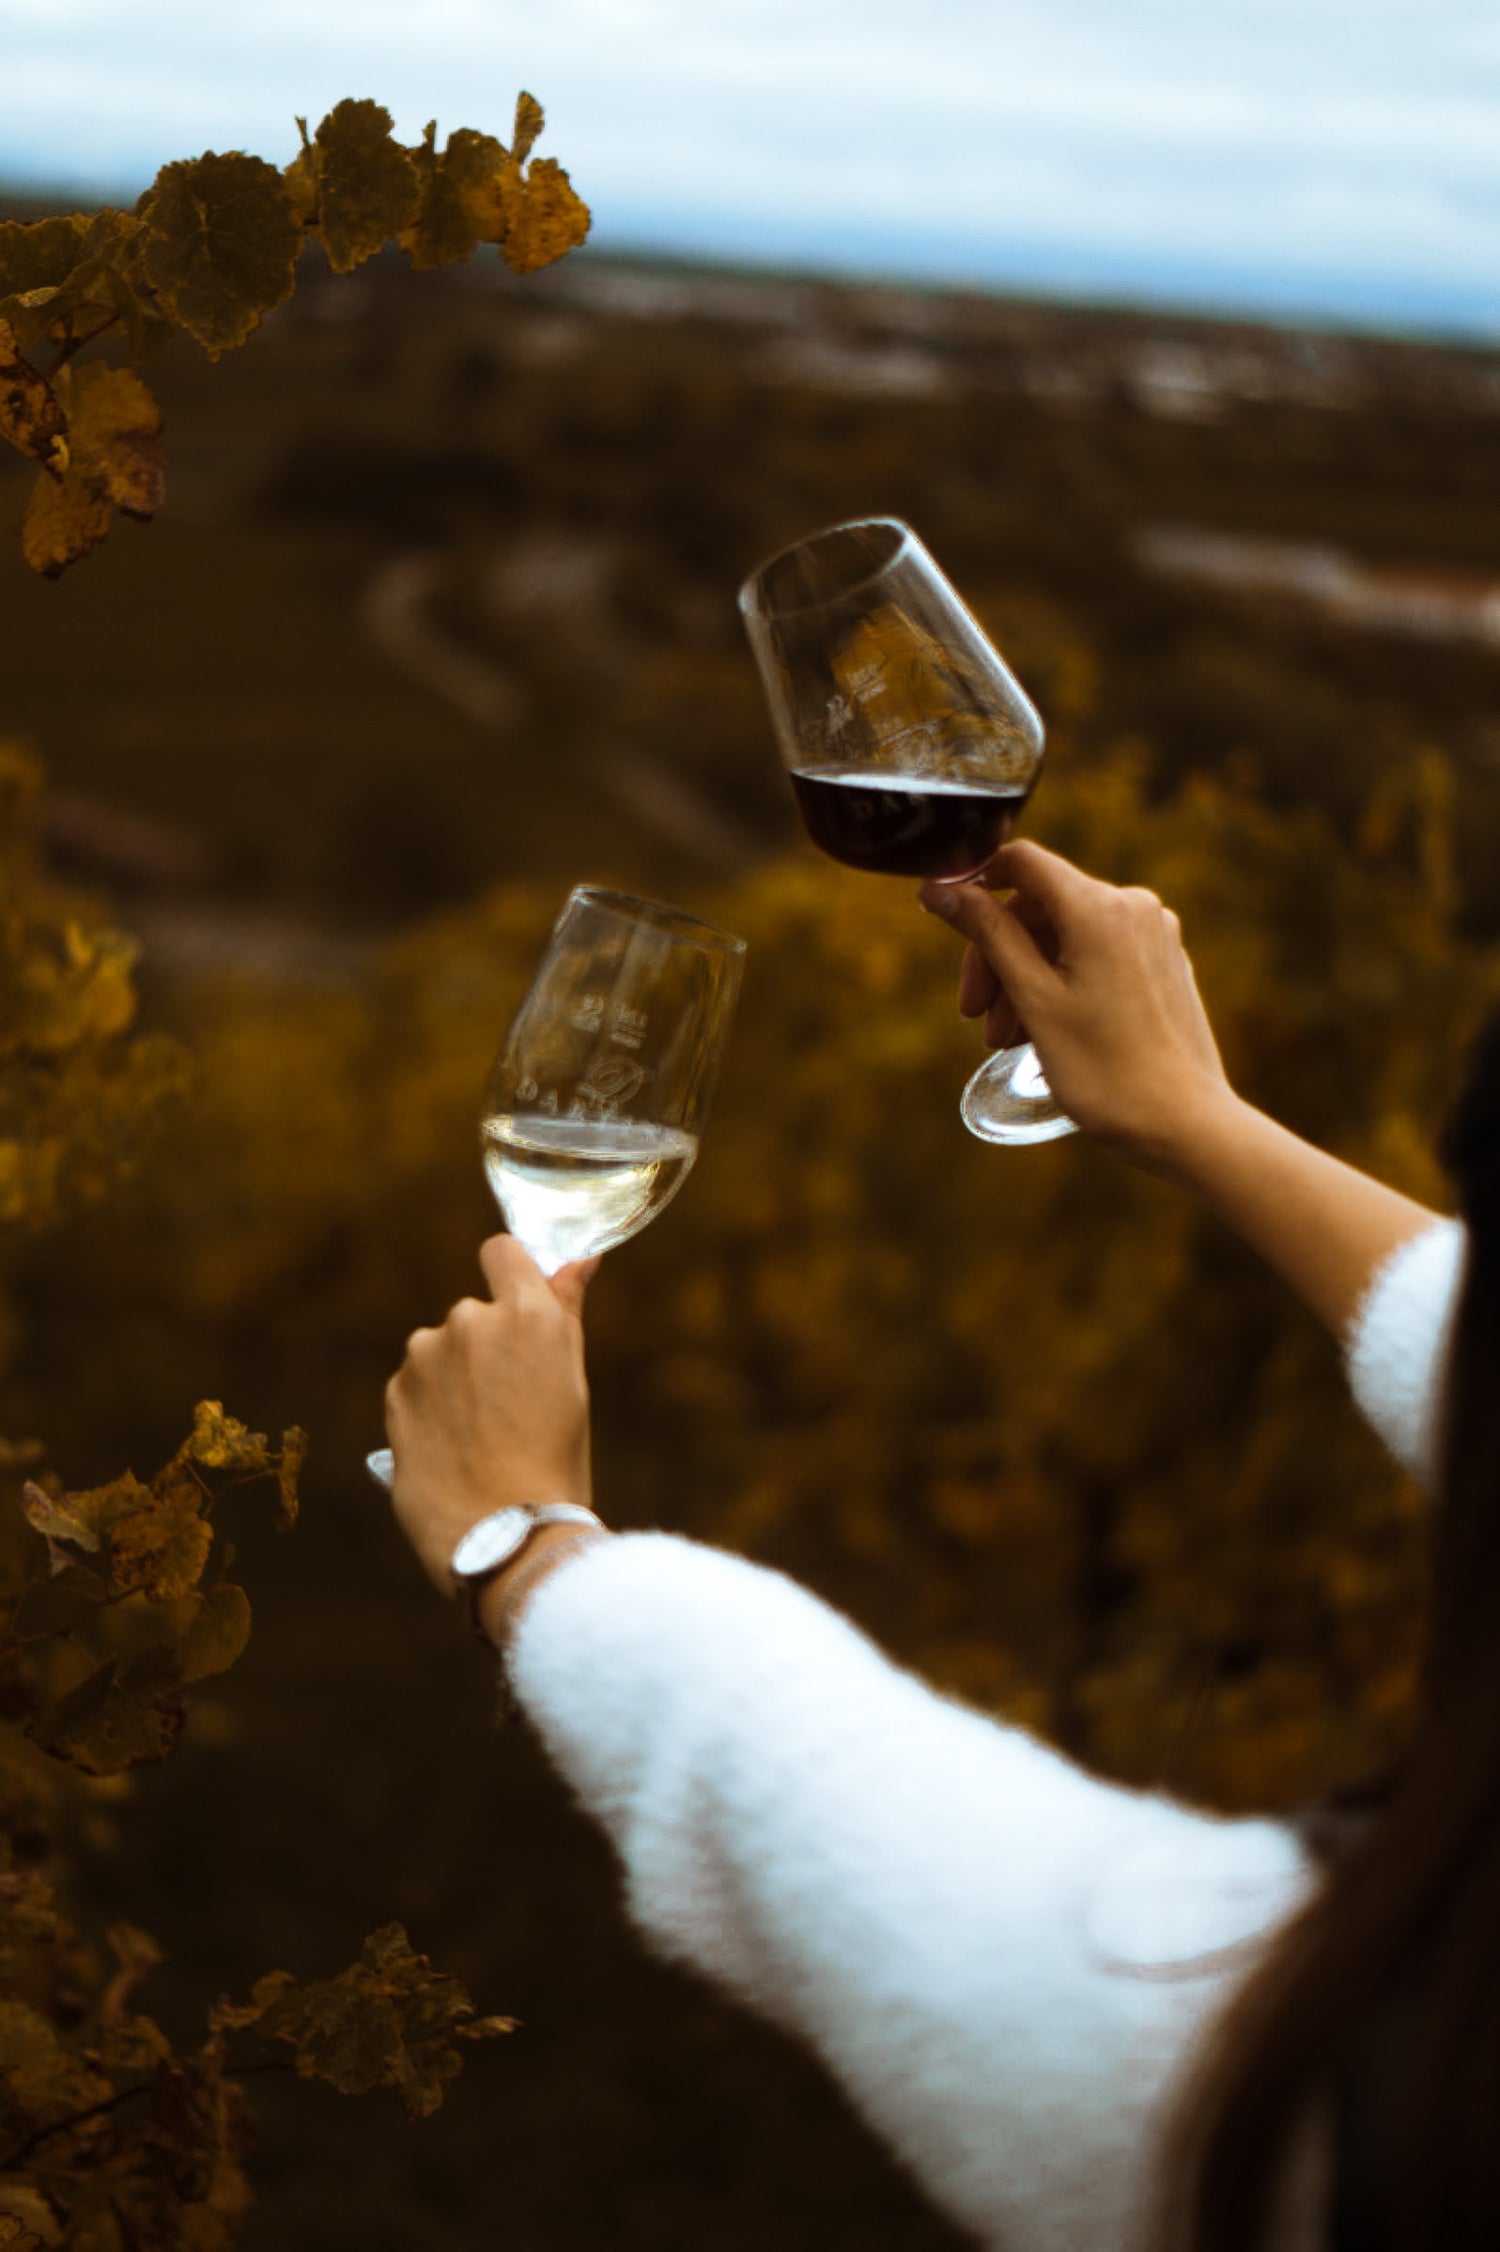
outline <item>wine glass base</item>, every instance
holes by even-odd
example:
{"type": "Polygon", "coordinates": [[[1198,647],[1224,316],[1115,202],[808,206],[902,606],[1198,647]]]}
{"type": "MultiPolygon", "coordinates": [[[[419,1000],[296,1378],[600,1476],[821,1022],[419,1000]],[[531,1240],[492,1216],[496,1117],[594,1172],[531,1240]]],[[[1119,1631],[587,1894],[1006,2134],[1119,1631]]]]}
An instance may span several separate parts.
{"type": "Polygon", "coordinates": [[[1017,1146],[1046,1142],[1078,1131],[1075,1122],[1061,1110],[1047,1083],[1033,1048],[1029,1044],[997,1051],[974,1073],[964,1090],[959,1109],[964,1124],[975,1137],[1000,1145],[1017,1146]]]}

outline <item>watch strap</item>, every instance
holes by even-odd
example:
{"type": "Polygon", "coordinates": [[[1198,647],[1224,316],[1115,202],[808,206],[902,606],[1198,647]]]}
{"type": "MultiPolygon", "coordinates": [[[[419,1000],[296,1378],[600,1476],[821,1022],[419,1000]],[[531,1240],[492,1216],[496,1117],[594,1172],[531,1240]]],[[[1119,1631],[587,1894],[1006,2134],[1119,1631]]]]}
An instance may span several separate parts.
{"type": "Polygon", "coordinates": [[[565,1502],[509,1504],[477,1522],[459,1544],[449,1570],[458,1606],[472,1632],[488,1647],[492,1647],[479,1616],[479,1598],[483,1590],[525,1552],[535,1531],[544,1525],[571,1524],[602,1531],[606,1529],[596,1514],[582,1505],[565,1502]],[[527,1520],[523,1530],[501,1557],[474,1570],[463,1570],[456,1560],[472,1537],[491,1524],[519,1514],[527,1520]]]}

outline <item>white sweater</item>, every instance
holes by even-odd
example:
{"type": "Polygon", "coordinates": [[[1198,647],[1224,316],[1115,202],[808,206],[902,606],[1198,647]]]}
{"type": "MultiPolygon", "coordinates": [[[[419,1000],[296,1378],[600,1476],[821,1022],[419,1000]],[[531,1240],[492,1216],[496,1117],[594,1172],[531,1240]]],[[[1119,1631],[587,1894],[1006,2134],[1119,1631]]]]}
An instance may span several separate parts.
{"type": "MultiPolygon", "coordinates": [[[[542,1583],[521,1620],[510,1661],[514,1688],[557,1765],[619,1850],[630,1914],[651,1944],[808,2041],[940,2208],[984,2245],[1016,2252],[1123,2252],[1144,2242],[1167,2119],[1204,2032],[1316,1879],[1294,1833],[1271,1820],[1222,1820],[1095,1779],[1028,1736],[944,1698],[886,1659],[847,1620],[782,1576],[680,1538],[651,1532],[593,1544],[542,1583]]],[[[1428,1472],[1441,1357],[1463,1252],[1461,1230],[1445,1222],[1403,1247],[1373,1280],[1353,1329],[1347,1364],[1358,1405],[1406,1465],[1428,1472]]],[[[1321,2241],[1321,2189],[1316,2151],[1289,2189],[1278,2244],[1300,2251],[1321,2241]]]]}

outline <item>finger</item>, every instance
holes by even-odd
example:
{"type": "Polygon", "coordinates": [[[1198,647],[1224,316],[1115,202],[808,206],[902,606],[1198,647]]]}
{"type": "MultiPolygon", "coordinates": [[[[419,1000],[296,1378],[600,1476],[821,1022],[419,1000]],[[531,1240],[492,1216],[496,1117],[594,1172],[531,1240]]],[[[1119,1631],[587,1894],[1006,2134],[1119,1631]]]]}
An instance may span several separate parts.
{"type": "Polygon", "coordinates": [[[536,1282],[540,1277],[540,1270],[535,1261],[514,1236],[498,1233],[481,1244],[479,1255],[480,1265],[492,1296],[497,1298],[523,1281],[536,1282]]]}
{"type": "Polygon", "coordinates": [[[574,1317],[582,1318],[587,1290],[600,1266],[602,1254],[584,1260],[570,1263],[557,1270],[550,1278],[550,1288],[557,1299],[574,1317]]]}
{"type": "Polygon", "coordinates": [[[1027,905],[1035,905],[1056,932],[1063,934],[1100,891],[1114,888],[1100,883],[1069,861],[1028,839],[1020,839],[1002,846],[984,871],[983,886],[991,890],[1014,890],[1027,905]]]}
{"type": "Polygon", "coordinates": [[[965,952],[959,980],[958,1009],[961,1016],[970,1019],[985,1016],[996,1000],[999,990],[995,974],[976,947],[970,945],[965,952]]]}
{"type": "Polygon", "coordinates": [[[1007,1048],[1022,1044],[1029,1038],[1023,1022],[1009,997],[1001,990],[985,1016],[984,1037],[987,1045],[994,1049],[1007,1048]]]}
{"type": "Polygon", "coordinates": [[[1013,891],[1005,901],[1006,910],[1026,928],[1035,940],[1040,951],[1049,962],[1056,962],[1059,951],[1058,932],[1039,902],[1013,891]]]}
{"type": "Polygon", "coordinates": [[[962,933],[979,952],[1002,988],[1023,1014],[1057,977],[1036,939],[1024,926],[1020,917],[983,887],[970,884],[928,884],[921,887],[923,905],[962,933]]]}

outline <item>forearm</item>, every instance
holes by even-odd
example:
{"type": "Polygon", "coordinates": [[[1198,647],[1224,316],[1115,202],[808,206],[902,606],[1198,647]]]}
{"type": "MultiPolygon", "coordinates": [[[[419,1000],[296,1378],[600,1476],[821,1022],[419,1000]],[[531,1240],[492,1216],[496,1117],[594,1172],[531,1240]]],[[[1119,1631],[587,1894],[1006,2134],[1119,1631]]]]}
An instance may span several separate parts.
{"type": "Polygon", "coordinates": [[[1159,1169],[1196,1194],[1278,1272],[1340,1340],[1345,1340],[1373,1275],[1400,1245],[1430,1227],[1440,1215],[1296,1136],[1225,1087],[1205,1091],[1195,1110],[1185,1117],[1159,1169]]]}

